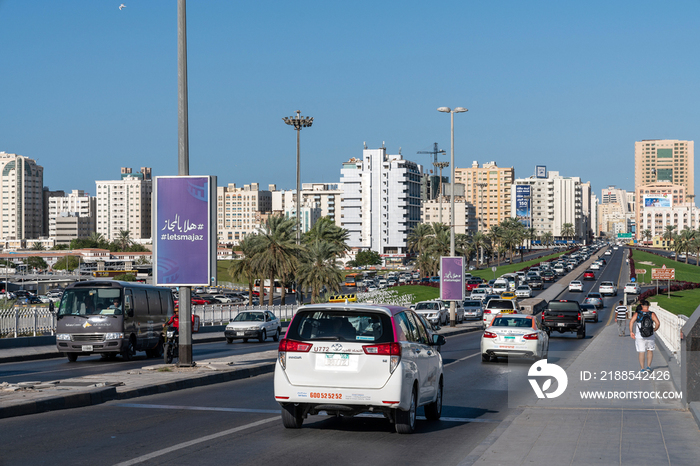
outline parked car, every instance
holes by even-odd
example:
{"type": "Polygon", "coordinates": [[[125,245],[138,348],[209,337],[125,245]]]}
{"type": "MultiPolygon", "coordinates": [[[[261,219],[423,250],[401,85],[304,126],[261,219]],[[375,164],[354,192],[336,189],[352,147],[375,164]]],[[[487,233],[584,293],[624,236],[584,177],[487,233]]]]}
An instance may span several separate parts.
{"type": "Polygon", "coordinates": [[[639,284],[637,283],[627,283],[624,288],[624,293],[633,294],[638,294],[641,292],[641,288],[639,284]]]}
{"type": "Polygon", "coordinates": [[[549,346],[549,335],[534,316],[521,314],[499,314],[494,319],[491,325],[485,330],[481,340],[481,348],[482,362],[486,362],[499,357],[526,357],[534,360],[547,359],[549,346]]]}
{"type": "Polygon", "coordinates": [[[262,343],[271,335],[274,341],[279,341],[281,330],[281,325],[279,320],[271,311],[257,310],[240,312],[225,328],[224,335],[228,344],[232,343],[234,339],[242,339],[244,343],[251,339],[257,339],[262,343]]]}
{"type": "Polygon", "coordinates": [[[391,419],[398,434],[409,434],[415,431],[418,407],[423,406],[427,420],[437,420],[441,417],[444,384],[442,357],[438,349],[446,342],[444,336],[432,332],[412,310],[396,306],[369,306],[365,304],[319,304],[300,307],[290,324],[285,338],[280,341],[274,376],[274,397],[281,407],[283,425],[287,428],[300,428],[306,416],[322,412],[332,415],[352,416],[366,412],[380,413],[391,419]]]}

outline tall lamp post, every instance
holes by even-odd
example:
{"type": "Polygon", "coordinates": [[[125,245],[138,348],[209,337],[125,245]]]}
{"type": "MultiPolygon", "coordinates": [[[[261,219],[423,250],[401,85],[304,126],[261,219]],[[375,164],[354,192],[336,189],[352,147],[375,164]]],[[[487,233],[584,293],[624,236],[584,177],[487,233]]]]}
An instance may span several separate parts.
{"type": "MultiPolygon", "coordinates": [[[[440,107],[436,110],[440,112],[450,113],[451,119],[451,157],[450,161],[451,169],[451,188],[450,203],[451,207],[450,222],[450,254],[453,258],[455,255],[455,223],[454,188],[455,169],[454,154],[454,113],[461,113],[469,111],[462,107],[457,107],[453,110],[448,107],[440,107]]],[[[455,328],[455,316],[456,306],[454,301],[451,301],[450,308],[450,326],[455,328]]]]}
{"type": "MultiPolygon", "coordinates": [[[[300,215],[301,194],[300,177],[300,132],[302,128],[311,127],[313,122],[313,117],[302,117],[299,110],[296,111],[296,116],[287,117],[283,117],[283,121],[288,125],[293,126],[297,133],[296,162],[296,243],[299,247],[301,240],[300,215]]],[[[295,283],[297,305],[301,305],[301,296],[302,296],[297,283],[295,283]]],[[[271,282],[271,292],[274,285],[271,282]]]]}
{"type": "Polygon", "coordinates": [[[439,190],[438,194],[439,198],[439,223],[442,223],[442,201],[443,197],[442,188],[442,172],[443,168],[449,167],[449,162],[434,162],[433,164],[439,171],[439,190]]]}

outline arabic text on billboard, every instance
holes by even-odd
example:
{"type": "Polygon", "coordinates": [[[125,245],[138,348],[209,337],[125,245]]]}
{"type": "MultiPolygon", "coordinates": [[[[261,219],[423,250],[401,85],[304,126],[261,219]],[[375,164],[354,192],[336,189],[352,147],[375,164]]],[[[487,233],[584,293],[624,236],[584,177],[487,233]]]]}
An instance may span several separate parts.
{"type": "Polygon", "coordinates": [[[155,186],[156,214],[154,237],[156,254],[154,263],[156,285],[186,286],[191,285],[209,285],[210,266],[210,177],[184,177],[157,177],[155,186]]]}
{"type": "Polygon", "coordinates": [[[530,220],[531,196],[531,185],[516,185],[516,193],[515,197],[516,209],[516,218],[525,225],[529,225],[530,220]]]}
{"type": "Polygon", "coordinates": [[[462,301],[464,298],[465,285],[464,262],[464,257],[441,257],[440,278],[440,299],[450,301],[462,301]]]}
{"type": "Polygon", "coordinates": [[[653,207],[671,207],[671,194],[659,194],[657,195],[646,195],[643,197],[644,203],[644,208],[653,207]]]}

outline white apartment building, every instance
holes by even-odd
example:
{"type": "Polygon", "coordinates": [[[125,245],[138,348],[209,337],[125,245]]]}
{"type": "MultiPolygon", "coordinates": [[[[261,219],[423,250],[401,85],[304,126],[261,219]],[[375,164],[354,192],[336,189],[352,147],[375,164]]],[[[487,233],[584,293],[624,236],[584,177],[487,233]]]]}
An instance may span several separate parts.
{"type": "MultiPolygon", "coordinates": [[[[511,199],[516,200],[516,186],[521,185],[531,185],[531,209],[532,227],[536,229],[537,236],[541,236],[550,231],[555,239],[560,241],[564,240],[561,231],[564,224],[569,223],[573,225],[575,232],[575,240],[586,241],[591,233],[591,226],[590,221],[591,197],[590,184],[581,182],[580,177],[561,177],[557,171],[547,171],[547,178],[538,178],[534,176],[527,178],[514,180],[511,190],[511,199]]],[[[516,217],[516,201],[511,204],[511,217],[516,217]]]]}
{"type": "Polygon", "coordinates": [[[132,169],[122,167],[121,172],[121,178],[117,180],[96,181],[96,231],[109,241],[117,239],[121,231],[129,231],[131,240],[151,239],[152,186],[151,167],[141,167],[140,172],[132,173],[132,169]]]}
{"type": "Polygon", "coordinates": [[[43,233],[43,167],[37,164],[35,160],[20,155],[0,152],[0,164],[2,187],[2,226],[0,230],[0,238],[5,241],[10,240],[32,239],[39,238],[43,233]]]}
{"type": "MultiPolygon", "coordinates": [[[[340,214],[340,208],[342,192],[342,188],[340,184],[336,183],[302,183],[301,202],[302,208],[307,207],[310,209],[319,209],[320,212],[318,216],[331,218],[337,226],[341,227],[340,214]]],[[[294,212],[296,203],[296,190],[283,190],[279,191],[272,189],[272,214],[291,216],[286,212],[292,212],[291,217],[295,216],[294,212]]]]}
{"type": "Polygon", "coordinates": [[[353,158],[342,164],[340,182],[343,187],[343,196],[341,202],[341,227],[347,229],[349,233],[348,245],[353,248],[370,249],[395,262],[405,259],[408,253],[407,246],[407,236],[420,221],[421,215],[421,180],[423,167],[417,163],[402,159],[402,155],[387,155],[385,146],[378,149],[364,149],[362,159],[353,158]]]}
{"type": "Polygon", "coordinates": [[[632,231],[632,227],[635,222],[635,214],[633,206],[634,197],[634,193],[629,193],[625,190],[612,186],[602,189],[601,194],[602,201],[598,206],[598,221],[596,229],[596,236],[606,234],[615,236],[619,233],[628,233],[632,231]]]}
{"type": "Polygon", "coordinates": [[[271,191],[275,191],[275,185],[269,185],[269,190],[260,190],[259,183],[252,183],[241,188],[237,188],[234,182],[225,187],[217,187],[217,236],[219,244],[237,245],[247,235],[255,232],[262,227],[261,215],[272,212],[272,200],[271,191]]]}
{"type": "Polygon", "coordinates": [[[87,236],[95,231],[96,209],[97,202],[95,197],[90,196],[82,190],[72,190],[72,192],[64,196],[53,196],[48,198],[48,216],[49,228],[48,233],[50,238],[56,238],[57,233],[56,226],[56,219],[64,214],[63,217],[79,217],[85,219],[81,221],[81,231],[87,230],[87,236]]]}
{"type": "Polygon", "coordinates": [[[637,237],[639,241],[647,241],[643,233],[646,229],[651,231],[651,238],[653,238],[664,235],[667,226],[675,226],[674,233],[679,233],[686,229],[697,230],[700,226],[700,210],[692,203],[688,202],[680,205],[673,205],[670,207],[648,207],[640,206],[639,221],[637,225],[637,237]]]}

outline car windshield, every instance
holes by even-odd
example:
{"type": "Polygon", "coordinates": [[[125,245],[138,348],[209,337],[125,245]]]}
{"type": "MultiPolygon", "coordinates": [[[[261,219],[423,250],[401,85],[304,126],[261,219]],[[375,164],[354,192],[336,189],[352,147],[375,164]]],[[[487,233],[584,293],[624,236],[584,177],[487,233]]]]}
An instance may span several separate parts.
{"type": "Polygon", "coordinates": [[[235,322],[264,322],[264,316],[263,312],[241,312],[232,320],[235,322]]]}
{"type": "Polygon", "coordinates": [[[527,318],[496,317],[491,325],[498,327],[520,327],[531,328],[532,326],[531,320],[527,318]]]}
{"type": "Polygon", "coordinates": [[[438,304],[433,302],[423,303],[422,302],[417,304],[415,309],[418,311],[419,310],[438,310],[439,308],[438,304]]]}
{"type": "Polygon", "coordinates": [[[79,288],[69,289],[65,291],[62,297],[58,312],[58,316],[77,315],[122,315],[122,293],[120,288],[85,288],[79,288]]]}
{"type": "Polygon", "coordinates": [[[302,311],[296,314],[289,328],[287,335],[288,339],[305,341],[314,340],[361,342],[371,342],[384,343],[393,341],[393,330],[390,317],[383,313],[368,311],[351,311],[330,309],[302,311]]]}

